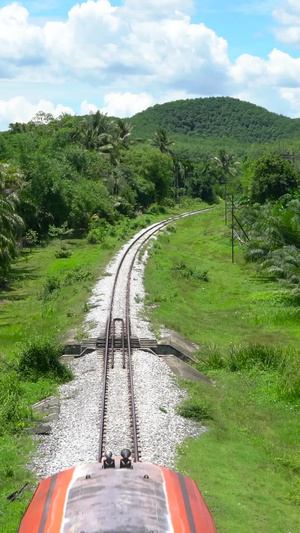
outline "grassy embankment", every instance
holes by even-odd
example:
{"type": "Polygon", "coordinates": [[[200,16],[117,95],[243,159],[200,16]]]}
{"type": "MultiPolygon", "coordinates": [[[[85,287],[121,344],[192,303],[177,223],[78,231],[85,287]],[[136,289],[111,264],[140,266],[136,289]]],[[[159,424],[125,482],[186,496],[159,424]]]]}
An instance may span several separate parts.
{"type": "Polygon", "coordinates": [[[270,533],[295,532],[300,530],[300,481],[300,423],[299,419],[300,395],[299,355],[296,348],[299,343],[299,308],[278,294],[278,285],[259,278],[253,266],[244,264],[241,249],[237,250],[236,264],[231,265],[230,230],[224,227],[221,210],[185,219],[178,223],[176,232],[162,237],[154,247],[146,272],[146,287],[152,322],[158,329],[161,323],[199,344],[199,368],[215,379],[216,387],[211,387],[201,383],[183,382],[189,392],[189,398],[180,408],[181,413],[203,421],[210,429],[199,439],[190,441],[179,451],[178,468],[196,480],[215,518],[217,529],[220,533],[262,531],[270,533]]]}
{"type": "Polygon", "coordinates": [[[30,454],[34,448],[34,444],[23,429],[31,424],[32,416],[30,406],[35,402],[56,392],[58,382],[62,381],[62,376],[53,372],[53,354],[49,354],[49,345],[44,341],[49,340],[50,345],[58,340],[62,341],[69,330],[76,330],[78,339],[85,336],[82,327],[84,316],[88,309],[87,303],[92,287],[112,256],[122,244],[141,228],[178,212],[179,211],[144,216],[137,220],[127,221],[113,228],[101,245],[90,245],[83,239],[66,239],[68,247],[72,249],[72,255],[67,258],[57,258],[56,253],[61,250],[61,243],[57,241],[48,246],[35,248],[31,252],[27,250],[13,266],[6,288],[0,288],[0,532],[15,533],[22,515],[30,500],[35,483],[33,476],[24,467],[30,454]],[[13,503],[7,501],[7,496],[19,489],[27,482],[30,484],[27,491],[13,503]],[[39,353],[41,346],[44,358],[40,365],[37,361],[33,376],[30,372],[31,359],[35,354],[40,360],[39,353]],[[24,346],[32,341],[36,343],[36,347],[24,356],[24,346]],[[23,367],[20,366],[20,356],[23,352],[23,367]]]}

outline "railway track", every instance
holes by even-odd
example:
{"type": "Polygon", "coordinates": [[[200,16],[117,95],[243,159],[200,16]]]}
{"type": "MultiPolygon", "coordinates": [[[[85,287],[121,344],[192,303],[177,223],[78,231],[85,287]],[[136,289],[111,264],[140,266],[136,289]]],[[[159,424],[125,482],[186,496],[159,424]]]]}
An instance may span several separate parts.
{"type": "Polygon", "coordinates": [[[134,390],[132,356],[133,344],[130,315],[130,296],[132,271],[138,254],[147,241],[169,224],[184,217],[202,213],[207,209],[186,214],[174,216],[167,220],[155,224],[140,233],[128,247],[121,258],[115,275],[106,325],[105,336],[105,345],[103,351],[103,387],[101,403],[99,453],[99,459],[100,463],[107,450],[118,454],[122,448],[132,449],[133,461],[138,462],[140,458],[138,420],[136,414],[134,390]],[[126,283],[125,295],[121,287],[126,283]],[[120,411],[122,415],[120,420],[120,411]]]}

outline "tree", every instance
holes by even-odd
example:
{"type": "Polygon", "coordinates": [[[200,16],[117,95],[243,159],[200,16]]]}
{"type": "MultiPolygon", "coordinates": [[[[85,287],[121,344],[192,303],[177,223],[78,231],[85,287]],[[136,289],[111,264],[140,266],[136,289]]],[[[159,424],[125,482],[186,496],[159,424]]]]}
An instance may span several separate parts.
{"type": "Polygon", "coordinates": [[[137,193],[137,201],[140,206],[147,207],[152,203],[159,203],[164,201],[171,193],[172,175],[172,160],[165,153],[161,153],[153,148],[144,149],[136,147],[126,153],[124,160],[124,164],[128,166],[132,173],[131,180],[129,184],[133,190],[137,193]]]}
{"type": "Polygon", "coordinates": [[[8,268],[11,261],[16,256],[17,250],[18,237],[23,224],[21,217],[16,212],[16,206],[19,200],[19,192],[22,186],[23,178],[20,172],[13,164],[3,163],[0,166],[0,270],[5,272],[8,268]]]}
{"type": "Polygon", "coordinates": [[[187,191],[189,195],[195,198],[200,198],[204,201],[211,204],[215,202],[216,198],[216,195],[214,190],[214,186],[217,181],[218,177],[218,170],[210,161],[205,161],[197,165],[194,165],[190,172],[187,183],[187,191]]]}
{"type": "Polygon", "coordinates": [[[264,156],[254,161],[250,169],[250,201],[262,204],[268,200],[275,201],[287,193],[292,191],[298,187],[298,182],[296,173],[290,162],[282,159],[279,155],[273,154],[264,156]]]}
{"type": "Polygon", "coordinates": [[[126,149],[129,149],[130,145],[135,141],[131,141],[130,137],[131,137],[133,127],[134,126],[129,123],[121,119],[118,119],[116,125],[117,139],[118,137],[121,146],[126,149]]]}
{"type": "Polygon", "coordinates": [[[99,138],[99,144],[97,147],[98,151],[102,153],[107,155],[112,165],[115,167],[119,165],[121,161],[123,151],[128,150],[131,144],[134,144],[135,141],[131,141],[130,137],[131,135],[133,126],[127,122],[121,119],[118,119],[117,122],[111,122],[110,127],[107,132],[103,133],[99,138]]]}
{"type": "Polygon", "coordinates": [[[165,153],[173,157],[174,153],[169,147],[175,144],[170,138],[167,130],[163,128],[161,128],[154,132],[154,138],[152,142],[153,146],[154,146],[159,149],[162,153],[165,153]]]}
{"type": "Polygon", "coordinates": [[[51,113],[47,113],[41,110],[36,113],[36,115],[32,118],[31,122],[37,126],[47,125],[52,123],[56,121],[51,113]]]}
{"type": "Polygon", "coordinates": [[[91,113],[78,122],[76,124],[72,137],[74,141],[79,142],[88,150],[95,149],[103,144],[107,144],[106,140],[106,136],[111,132],[112,126],[112,121],[104,114],[99,111],[95,113],[91,113]]]}
{"type": "Polygon", "coordinates": [[[176,200],[178,196],[179,183],[181,179],[181,172],[182,168],[181,161],[178,155],[174,151],[169,148],[170,146],[175,144],[169,136],[169,132],[163,128],[159,128],[154,134],[154,138],[152,142],[152,145],[159,149],[161,152],[166,154],[172,158],[173,166],[173,174],[174,196],[176,200]]]}

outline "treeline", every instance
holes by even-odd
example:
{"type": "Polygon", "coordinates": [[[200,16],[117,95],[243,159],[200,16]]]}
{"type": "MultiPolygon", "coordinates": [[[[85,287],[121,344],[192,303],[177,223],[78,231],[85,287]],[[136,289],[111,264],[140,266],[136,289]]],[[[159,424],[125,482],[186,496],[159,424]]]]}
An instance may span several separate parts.
{"type": "MultiPolygon", "coordinates": [[[[214,139],[208,151],[199,152],[192,158],[183,150],[183,146],[168,129],[158,126],[146,140],[132,135],[133,127],[132,121],[110,118],[99,112],[83,117],[76,117],[64,114],[55,120],[52,115],[40,112],[28,123],[11,123],[9,131],[0,134],[0,274],[3,279],[12,261],[24,246],[32,246],[45,239],[80,232],[86,235],[89,242],[99,243],[112,226],[125,217],[131,218],[150,209],[153,213],[161,206],[171,206],[188,198],[198,198],[212,204],[229,191],[241,197],[242,217],[251,220],[246,211],[256,205],[273,205],[278,199],[287,194],[297,195],[298,185],[298,174],[290,162],[282,159],[276,150],[265,154],[262,144],[258,153],[251,144],[247,145],[249,152],[253,149],[253,158],[245,154],[240,147],[239,153],[229,149],[222,139],[214,139]]],[[[245,105],[247,109],[262,109],[228,98],[205,99],[207,105],[215,104],[214,116],[224,116],[233,105],[245,105]],[[223,102],[224,106],[222,114],[219,105],[223,102]]],[[[167,108],[172,109],[174,118],[181,108],[195,110],[194,121],[200,120],[196,112],[202,99],[166,104],[167,108]]],[[[186,145],[197,151],[196,137],[185,135],[189,141],[186,145]]],[[[278,119],[297,125],[297,121],[274,115],[278,119]]],[[[156,106],[140,116],[145,116],[165,106],[156,106]]],[[[249,232],[258,226],[250,223],[249,232]]],[[[182,124],[188,115],[182,113],[182,124]]]]}

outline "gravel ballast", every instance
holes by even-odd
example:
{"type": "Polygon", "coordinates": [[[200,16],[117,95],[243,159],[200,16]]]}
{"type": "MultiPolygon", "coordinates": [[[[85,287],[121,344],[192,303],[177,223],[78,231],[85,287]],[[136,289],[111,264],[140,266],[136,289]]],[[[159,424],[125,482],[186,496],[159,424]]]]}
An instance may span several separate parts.
{"type": "MultiPolygon", "coordinates": [[[[37,453],[29,466],[41,477],[46,477],[64,469],[80,464],[98,460],[99,444],[100,410],[103,367],[101,349],[69,363],[75,377],[73,381],[60,387],[61,406],[59,420],[51,422],[51,435],[40,437],[37,453]]],[[[207,429],[178,415],[175,409],[187,394],[178,387],[170,369],[161,358],[151,353],[140,350],[133,350],[133,357],[135,402],[140,433],[141,460],[153,462],[168,467],[174,466],[176,446],[182,444],[185,438],[198,436],[207,429]]],[[[103,277],[98,281],[89,302],[90,310],[86,318],[84,326],[90,337],[97,337],[104,333],[115,273],[121,257],[132,241],[131,239],[116,255],[109,264],[103,277]]],[[[143,280],[144,268],[148,256],[146,251],[141,261],[137,259],[132,273],[131,292],[131,318],[132,334],[145,338],[154,338],[147,320],[142,319],[144,294],[143,280]]],[[[124,406],[125,391],[119,388],[117,375],[111,400],[114,410],[110,420],[106,440],[107,447],[118,456],[122,448],[128,446],[128,437],[125,426],[129,424],[124,406]],[[119,395],[120,402],[114,402],[113,394],[119,395]]],[[[122,273],[116,287],[116,301],[113,311],[113,317],[122,317],[124,313],[126,288],[126,272],[136,251],[136,246],[133,246],[122,268],[122,273]]]]}

